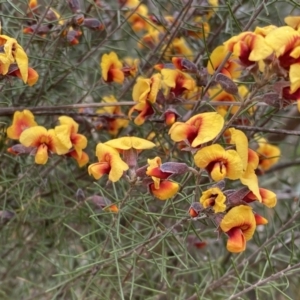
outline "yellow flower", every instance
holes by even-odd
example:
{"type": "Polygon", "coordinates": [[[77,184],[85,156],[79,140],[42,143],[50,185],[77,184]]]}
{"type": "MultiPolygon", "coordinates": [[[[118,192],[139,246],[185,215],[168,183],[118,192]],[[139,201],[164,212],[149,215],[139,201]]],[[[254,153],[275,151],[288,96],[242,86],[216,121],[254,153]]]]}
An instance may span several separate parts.
{"type": "Polygon", "coordinates": [[[188,74],[185,73],[177,69],[163,69],[162,68],[161,73],[163,76],[163,80],[164,84],[170,88],[170,92],[174,94],[175,96],[179,96],[180,95],[186,90],[193,91],[196,86],[195,80],[188,74]]]}
{"type": "Polygon", "coordinates": [[[252,191],[247,194],[243,199],[244,202],[250,203],[257,200],[265,205],[270,208],[272,208],[276,206],[277,202],[277,197],[275,193],[269,190],[263,188],[259,188],[259,197],[260,195],[259,199],[252,191]]]}
{"type": "Polygon", "coordinates": [[[277,163],[280,157],[281,153],[280,149],[276,146],[269,144],[264,138],[260,138],[258,141],[259,146],[257,150],[256,150],[259,156],[259,167],[264,171],[266,171],[270,169],[273,165],[277,163]]]}
{"type": "Polygon", "coordinates": [[[225,201],[226,201],[226,197],[221,190],[217,187],[215,187],[208,189],[209,190],[203,192],[201,197],[200,198],[200,202],[203,206],[205,208],[212,207],[215,213],[223,212],[226,210],[226,206],[225,201]]]}
{"type": "Polygon", "coordinates": [[[225,150],[221,145],[215,144],[200,149],[195,155],[194,158],[195,164],[200,168],[205,168],[210,175],[214,181],[219,181],[225,178],[233,180],[239,179],[243,173],[243,164],[241,159],[238,153],[234,150],[225,150]]]}
{"type": "Polygon", "coordinates": [[[284,26],[273,30],[266,36],[265,40],[268,45],[273,49],[281,67],[288,71],[289,71],[289,78],[291,83],[290,90],[291,94],[295,92],[300,86],[300,75],[299,77],[300,69],[300,32],[288,26],[284,26]]]}
{"type": "Polygon", "coordinates": [[[158,92],[161,88],[162,84],[161,78],[161,74],[158,73],[151,76],[151,78],[147,78],[139,77],[137,78],[136,83],[133,88],[132,96],[134,101],[137,102],[145,102],[146,100],[150,102],[151,103],[155,103],[158,92]]]}
{"type": "Polygon", "coordinates": [[[0,35],[0,47],[3,47],[4,53],[0,53],[1,54],[0,59],[0,74],[5,75],[7,74],[10,64],[15,63],[17,64],[20,71],[21,77],[25,84],[26,82],[27,84],[28,74],[28,58],[25,52],[15,39],[5,35],[0,35]]]}
{"type": "Polygon", "coordinates": [[[246,241],[250,240],[255,232],[256,226],[256,221],[251,207],[244,205],[234,207],[225,215],[220,224],[220,228],[229,236],[227,243],[227,249],[229,252],[238,253],[244,251],[246,248],[246,241]]]}
{"type": "Polygon", "coordinates": [[[174,142],[188,141],[192,147],[196,147],[202,144],[210,141],[216,137],[222,129],[224,124],[224,120],[222,116],[215,112],[208,112],[206,113],[202,113],[194,116],[184,123],[185,122],[175,122],[172,126],[169,131],[171,138],[174,142]]]}
{"type": "Polygon", "coordinates": [[[96,155],[98,158],[98,162],[93,164],[89,165],[88,170],[89,175],[93,175],[96,180],[100,179],[104,174],[109,174],[109,181],[115,182],[119,180],[123,175],[124,171],[128,170],[129,166],[121,159],[118,151],[111,147],[102,143],[98,143],[96,147],[96,155]]]}
{"type": "MultiPolygon", "coordinates": [[[[58,150],[57,154],[63,154],[70,150],[71,148],[75,150],[79,158],[82,156],[82,150],[86,148],[87,144],[87,140],[85,136],[81,134],[78,134],[78,130],[79,126],[71,117],[65,116],[61,116],[60,118],[59,116],[60,125],[55,127],[55,133],[57,137],[58,140],[61,144],[66,146],[66,149],[62,151],[62,153],[58,150]]],[[[61,148],[63,149],[63,145],[61,148]]]]}
{"type": "Polygon", "coordinates": [[[57,138],[53,129],[48,130],[41,126],[35,126],[27,129],[22,132],[20,136],[20,143],[26,147],[32,147],[36,149],[35,158],[35,163],[40,164],[46,164],[48,160],[49,153],[58,153],[63,154],[67,153],[66,147],[59,142],[58,142],[57,138]]]}
{"type": "Polygon", "coordinates": [[[269,46],[263,36],[256,34],[252,32],[243,32],[238,35],[231,38],[225,42],[224,41],[225,50],[233,52],[234,55],[239,58],[241,64],[246,67],[253,65],[254,63],[266,58],[273,53],[273,49],[269,46]]]}
{"type": "Polygon", "coordinates": [[[104,81],[109,82],[114,82],[122,84],[124,80],[124,72],[122,71],[122,67],[123,67],[122,63],[118,58],[117,54],[114,52],[110,52],[109,54],[105,54],[102,56],[100,66],[102,70],[102,77],[104,81]]]}
{"type": "MultiPolygon", "coordinates": [[[[225,57],[227,53],[227,52],[224,45],[221,45],[214,49],[209,58],[207,66],[207,70],[210,75],[214,75],[213,74],[217,69],[225,57]]],[[[237,62],[237,58],[235,55],[231,55],[231,56],[220,71],[220,73],[221,73],[232,79],[236,79],[241,75],[241,71],[242,71],[240,66],[237,62]]]]}
{"type": "Polygon", "coordinates": [[[160,200],[166,200],[172,197],[178,192],[180,187],[178,183],[167,180],[162,180],[158,188],[155,188],[155,184],[153,183],[149,185],[149,189],[152,195],[153,195],[160,200]]]}
{"type": "Polygon", "coordinates": [[[29,110],[26,110],[22,111],[17,111],[14,113],[12,125],[7,128],[7,134],[8,138],[13,139],[19,139],[20,136],[23,131],[28,128],[35,126],[37,126],[37,124],[34,119],[34,115],[29,110]]]}

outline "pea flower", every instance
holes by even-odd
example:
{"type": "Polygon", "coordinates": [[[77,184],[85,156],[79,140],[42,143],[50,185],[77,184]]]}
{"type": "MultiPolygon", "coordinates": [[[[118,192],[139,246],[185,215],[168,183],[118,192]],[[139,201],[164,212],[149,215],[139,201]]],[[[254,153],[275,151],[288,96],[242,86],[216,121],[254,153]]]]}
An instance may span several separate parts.
{"type": "Polygon", "coordinates": [[[14,63],[16,63],[19,69],[21,76],[22,79],[24,83],[27,83],[28,77],[28,58],[24,50],[18,43],[15,39],[5,35],[0,35],[0,46],[3,50],[4,51],[0,53],[0,74],[5,75],[8,73],[10,65],[14,63]]]}
{"type": "Polygon", "coordinates": [[[223,212],[226,210],[226,206],[225,201],[226,203],[226,197],[223,193],[219,187],[213,187],[203,192],[201,196],[199,201],[203,206],[205,208],[212,207],[212,208],[215,213],[223,212]]]}
{"type": "Polygon", "coordinates": [[[151,78],[147,78],[139,77],[136,82],[133,88],[132,96],[134,101],[138,103],[132,107],[129,111],[128,115],[130,118],[134,111],[138,111],[139,115],[135,119],[134,121],[136,125],[141,125],[145,122],[146,118],[154,113],[153,107],[152,109],[152,104],[156,102],[157,95],[162,85],[161,74],[154,74],[151,78]]]}
{"type": "Polygon", "coordinates": [[[255,232],[256,226],[256,221],[254,215],[250,206],[243,205],[239,205],[234,207],[225,215],[220,224],[220,229],[228,235],[227,248],[228,252],[238,253],[244,251],[246,248],[246,241],[250,240],[255,232]]]}
{"type": "Polygon", "coordinates": [[[257,150],[256,149],[258,156],[259,154],[259,167],[262,171],[266,171],[270,169],[273,165],[277,163],[280,157],[281,153],[280,149],[276,146],[269,144],[264,138],[260,138],[258,141],[259,146],[257,150]]]}
{"type": "Polygon", "coordinates": [[[76,152],[79,158],[80,158],[82,154],[82,150],[87,147],[87,140],[85,136],[81,134],[78,134],[79,125],[70,117],[66,116],[60,116],[59,119],[60,125],[55,127],[55,129],[54,129],[58,142],[60,142],[62,146],[61,145],[61,150],[58,150],[57,154],[63,154],[67,152],[69,152],[69,150],[74,149],[76,152]],[[64,150],[63,147],[67,147],[64,150]]]}
{"type": "Polygon", "coordinates": [[[17,111],[14,113],[12,125],[7,128],[7,134],[8,138],[18,140],[22,132],[26,129],[34,126],[38,126],[34,119],[34,115],[28,110],[24,110],[22,111],[17,111]]]}
{"type": "Polygon", "coordinates": [[[152,27],[148,18],[148,9],[146,5],[143,4],[142,3],[128,19],[128,21],[131,25],[132,29],[136,32],[138,32],[143,30],[147,30],[152,27]]]}
{"type": "Polygon", "coordinates": [[[105,54],[102,56],[100,65],[102,70],[102,77],[105,82],[115,82],[121,84],[123,83],[124,79],[124,73],[122,70],[123,65],[121,61],[118,58],[117,54],[114,52],[110,52],[109,54],[105,54]]]}
{"type": "Polygon", "coordinates": [[[192,147],[196,147],[202,144],[210,141],[214,139],[219,133],[222,129],[224,124],[224,118],[219,114],[215,112],[207,112],[205,113],[197,114],[185,122],[175,122],[170,129],[169,132],[172,140],[176,142],[187,141],[192,147]]]}
{"type": "Polygon", "coordinates": [[[108,174],[110,181],[115,182],[119,180],[123,176],[124,171],[128,170],[129,166],[121,159],[119,152],[115,149],[107,145],[102,143],[98,143],[96,147],[96,155],[98,159],[98,162],[93,164],[89,165],[88,170],[89,175],[93,175],[96,180],[100,179],[104,174],[108,174]]]}
{"type": "MultiPolygon", "coordinates": [[[[38,81],[39,77],[39,75],[33,68],[29,67],[28,69],[28,73],[27,82],[26,82],[28,86],[32,86],[38,81]]],[[[17,77],[21,79],[22,79],[22,75],[19,68],[18,68],[17,64],[11,64],[8,71],[7,75],[17,77]]]]}
{"type": "Polygon", "coordinates": [[[146,175],[151,176],[153,182],[148,185],[149,190],[152,195],[161,200],[166,200],[174,196],[178,191],[180,187],[178,183],[168,180],[169,177],[175,174],[182,174],[186,172],[187,168],[186,164],[182,163],[171,162],[163,164],[162,165],[161,158],[157,156],[153,159],[148,159],[148,165],[146,175]]]}
{"type": "MultiPolygon", "coordinates": [[[[207,70],[210,75],[214,75],[213,74],[218,68],[220,64],[221,64],[227,53],[227,52],[224,45],[221,45],[214,49],[209,58],[209,60],[207,66],[207,70]]],[[[231,55],[231,56],[224,65],[220,72],[221,73],[232,79],[238,79],[241,74],[241,68],[239,64],[237,62],[237,58],[235,55],[231,55]]]]}
{"type": "Polygon", "coordinates": [[[54,129],[47,130],[44,126],[35,126],[25,129],[21,134],[19,140],[22,145],[26,147],[33,147],[35,150],[35,163],[40,164],[46,164],[48,160],[49,154],[54,153],[66,154],[68,150],[65,145],[59,142],[56,137],[54,129]]]}
{"type": "Polygon", "coordinates": [[[77,161],[78,165],[80,168],[86,165],[89,161],[89,157],[87,153],[83,151],[82,150],[80,154],[75,150],[71,150],[71,151],[66,154],[66,155],[71,157],[75,159],[77,161]]]}
{"type": "Polygon", "coordinates": [[[220,181],[225,178],[233,180],[239,179],[243,173],[243,164],[241,159],[238,153],[234,150],[226,150],[218,144],[214,144],[202,148],[195,154],[194,159],[196,165],[200,168],[205,168],[210,175],[214,181],[220,181]]]}
{"type": "Polygon", "coordinates": [[[259,188],[259,192],[260,198],[262,200],[259,200],[257,196],[251,191],[243,198],[243,201],[250,203],[257,200],[266,206],[270,208],[272,208],[276,206],[277,202],[277,197],[275,193],[269,190],[263,188],[259,188]]]}
{"type": "Polygon", "coordinates": [[[148,141],[148,140],[136,137],[131,137],[127,136],[129,137],[123,137],[110,140],[104,143],[107,145],[116,149],[121,152],[122,152],[124,160],[128,165],[130,170],[130,179],[135,179],[136,175],[135,170],[136,172],[138,153],[142,150],[150,149],[156,146],[153,142],[148,141]]]}
{"type": "Polygon", "coordinates": [[[258,34],[249,31],[247,32],[243,32],[236,36],[234,36],[225,42],[223,43],[226,51],[231,51],[238,58],[241,65],[247,67],[254,65],[256,61],[257,62],[266,58],[272,54],[274,50],[270,46],[266,41],[264,37],[258,34]]]}
{"type": "Polygon", "coordinates": [[[177,69],[163,69],[162,68],[161,73],[163,76],[163,80],[164,84],[170,88],[170,92],[177,96],[181,95],[185,90],[189,90],[189,91],[193,90],[196,86],[195,80],[188,74],[185,73],[177,69]]]}
{"type": "Polygon", "coordinates": [[[172,197],[178,192],[180,187],[178,183],[167,180],[162,180],[160,183],[159,188],[155,188],[154,183],[149,184],[149,188],[153,196],[154,196],[160,200],[166,200],[172,197]]]}
{"type": "Polygon", "coordinates": [[[268,45],[273,49],[281,67],[289,72],[289,78],[291,83],[290,88],[290,93],[294,93],[300,86],[300,80],[299,76],[300,68],[300,54],[299,50],[300,44],[300,32],[288,26],[284,26],[273,30],[266,36],[265,40],[268,45]]]}

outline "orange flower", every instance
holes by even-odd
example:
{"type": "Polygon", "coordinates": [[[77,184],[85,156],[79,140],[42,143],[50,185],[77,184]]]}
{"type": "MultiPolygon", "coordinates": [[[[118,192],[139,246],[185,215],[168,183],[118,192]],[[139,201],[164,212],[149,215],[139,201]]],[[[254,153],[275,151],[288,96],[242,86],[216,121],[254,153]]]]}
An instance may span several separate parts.
{"type": "Polygon", "coordinates": [[[89,175],[93,175],[96,180],[100,179],[104,174],[109,174],[109,181],[115,182],[119,180],[122,176],[125,171],[129,168],[127,164],[121,159],[118,151],[111,147],[102,143],[98,143],[96,147],[96,155],[98,158],[98,163],[96,163],[89,165],[88,170],[89,175]]]}
{"type": "Polygon", "coordinates": [[[170,92],[177,96],[181,95],[185,90],[189,90],[189,91],[193,90],[196,86],[195,80],[188,74],[184,73],[177,69],[163,69],[162,68],[161,73],[163,76],[163,82],[170,88],[170,92]]]}
{"type": "Polygon", "coordinates": [[[165,200],[172,197],[173,196],[178,192],[179,188],[179,184],[168,180],[165,180],[174,174],[174,172],[167,171],[163,171],[161,168],[162,165],[160,157],[156,157],[153,159],[148,159],[148,165],[149,165],[147,169],[146,174],[152,178],[153,182],[149,185],[149,189],[152,194],[156,197],[161,200],[165,200]]]}
{"type": "MultiPolygon", "coordinates": [[[[126,116],[122,113],[120,105],[115,105],[117,106],[107,106],[97,110],[96,113],[101,114],[107,114],[116,115],[116,117],[104,117],[107,122],[108,127],[108,131],[111,135],[116,136],[121,128],[124,128],[128,126],[129,121],[123,118],[118,118],[117,115],[122,116],[126,116]]],[[[108,96],[106,96],[102,98],[102,102],[109,103],[117,103],[117,102],[116,98],[112,95],[108,96]]]]}
{"type": "Polygon", "coordinates": [[[244,202],[250,203],[257,200],[262,203],[266,206],[270,208],[272,208],[276,206],[277,202],[277,197],[275,193],[269,190],[263,188],[259,188],[260,201],[258,198],[252,191],[247,194],[243,199],[244,202]]]}
{"type": "Polygon", "coordinates": [[[34,126],[38,126],[34,119],[34,115],[28,110],[23,110],[25,111],[17,111],[14,113],[12,125],[11,126],[7,128],[7,134],[8,138],[18,140],[22,132],[26,129],[34,126]]]}
{"type": "Polygon", "coordinates": [[[295,30],[291,27],[287,26],[283,26],[273,30],[266,36],[265,40],[268,45],[275,51],[275,54],[278,59],[280,66],[289,72],[289,77],[291,84],[290,88],[290,92],[293,93],[300,87],[300,79],[299,75],[300,71],[300,53],[299,49],[300,45],[300,32],[295,30]]]}
{"type": "Polygon", "coordinates": [[[243,173],[243,164],[241,159],[238,153],[234,150],[226,150],[221,146],[217,144],[207,146],[201,149],[195,154],[194,159],[196,165],[200,168],[205,168],[210,175],[214,181],[219,181],[226,178],[233,180],[239,179],[243,173]]]}
{"type": "MultiPolygon", "coordinates": [[[[27,81],[26,83],[30,86],[32,86],[38,81],[39,77],[38,73],[32,68],[29,67],[28,70],[28,74],[27,81]]],[[[22,75],[19,68],[15,70],[10,72],[11,71],[8,71],[8,75],[13,76],[15,76],[21,79],[22,79],[22,75]]]]}
{"type": "MultiPolygon", "coordinates": [[[[222,62],[225,57],[227,53],[227,52],[224,45],[221,45],[214,49],[210,56],[207,66],[207,70],[210,75],[212,75],[222,62]]],[[[236,79],[240,76],[241,72],[241,68],[237,62],[237,58],[235,55],[231,55],[231,56],[220,71],[220,73],[221,73],[232,79],[236,79]]]]}
{"type": "Polygon", "coordinates": [[[266,43],[265,39],[261,35],[250,32],[243,32],[238,35],[231,38],[225,42],[224,41],[225,50],[233,52],[234,55],[239,58],[241,65],[247,67],[253,65],[254,63],[264,59],[271,55],[273,53],[273,49],[266,43]]]}
{"type": "Polygon", "coordinates": [[[102,77],[104,81],[109,82],[114,82],[122,84],[124,80],[124,73],[122,70],[123,65],[122,64],[117,55],[115,52],[110,52],[109,54],[105,54],[102,56],[100,65],[102,70],[102,77]]]}
{"type": "Polygon", "coordinates": [[[215,112],[209,112],[205,113],[202,113],[194,116],[184,123],[182,122],[175,122],[170,129],[169,132],[172,140],[176,142],[187,141],[192,147],[196,147],[213,139],[217,136],[222,129],[224,124],[224,120],[222,116],[215,112]]]}
{"type": "Polygon", "coordinates": [[[149,166],[148,167],[146,173],[149,177],[150,175],[153,181],[154,181],[154,185],[156,189],[158,189],[160,184],[160,180],[162,179],[166,179],[172,175],[174,173],[167,172],[163,172],[160,168],[161,164],[161,158],[157,156],[153,159],[148,159],[147,161],[149,166]]]}
{"type": "Polygon", "coordinates": [[[199,202],[203,205],[204,208],[212,207],[213,211],[216,213],[223,212],[226,210],[226,206],[225,201],[226,201],[226,197],[221,190],[217,187],[213,187],[203,192],[201,197],[200,198],[199,202]]]}
{"type": "Polygon", "coordinates": [[[9,70],[10,65],[14,63],[16,63],[19,69],[21,77],[24,83],[27,83],[28,77],[28,59],[27,55],[24,50],[18,43],[15,39],[5,35],[0,35],[0,47],[4,49],[4,53],[0,53],[0,74],[5,75],[6,75],[9,70]]]}
{"type": "Polygon", "coordinates": [[[152,26],[149,19],[148,18],[148,9],[146,5],[142,4],[135,10],[135,11],[128,19],[128,21],[131,25],[132,29],[136,32],[138,32],[142,30],[147,30],[152,27],[152,26]]]}
{"type": "Polygon", "coordinates": [[[87,153],[83,151],[82,150],[80,157],[78,154],[75,150],[73,150],[68,153],[67,154],[67,155],[72,157],[77,161],[78,165],[80,168],[86,165],[89,161],[89,157],[87,153]]]}
{"type": "Polygon", "coordinates": [[[153,195],[160,200],[166,200],[174,196],[178,191],[180,187],[178,183],[167,180],[162,180],[159,185],[159,188],[155,188],[155,184],[153,183],[149,185],[149,189],[152,195],[153,195]]]}
{"type": "Polygon", "coordinates": [[[79,126],[71,117],[65,116],[61,116],[60,118],[59,116],[60,125],[55,127],[55,133],[59,142],[66,147],[64,151],[62,146],[61,148],[62,152],[58,150],[57,154],[63,154],[67,152],[71,149],[74,149],[79,157],[81,158],[82,154],[82,149],[86,148],[87,144],[87,140],[85,136],[81,134],[78,134],[78,130],[79,126]]]}
{"type": "Polygon", "coordinates": [[[266,139],[262,138],[258,139],[259,148],[256,150],[259,156],[259,168],[263,170],[264,171],[269,170],[273,165],[277,163],[280,157],[281,153],[280,149],[276,146],[267,143],[266,139]]]}
{"type": "Polygon", "coordinates": [[[255,232],[256,226],[256,221],[251,207],[243,205],[233,207],[226,215],[225,215],[220,224],[220,228],[229,236],[227,243],[227,249],[229,252],[238,253],[244,251],[246,248],[246,241],[250,240],[255,232]]]}
{"type": "Polygon", "coordinates": [[[19,139],[21,144],[27,147],[32,147],[36,149],[35,159],[35,163],[40,164],[46,164],[48,160],[49,153],[58,153],[63,154],[67,153],[66,146],[58,141],[53,129],[48,130],[41,126],[35,126],[27,129],[22,132],[19,139]]]}

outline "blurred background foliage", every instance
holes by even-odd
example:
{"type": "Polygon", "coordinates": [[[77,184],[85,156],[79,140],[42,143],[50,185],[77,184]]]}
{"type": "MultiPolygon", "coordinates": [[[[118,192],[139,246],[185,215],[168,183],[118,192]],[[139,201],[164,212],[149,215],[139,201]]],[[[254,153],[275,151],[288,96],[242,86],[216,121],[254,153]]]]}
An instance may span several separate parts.
{"type": "MultiPolygon", "coordinates": [[[[93,31],[83,27],[79,45],[71,46],[55,27],[47,36],[24,34],[23,30],[36,16],[28,17],[28,1],[2,0],[0,4],[2,34],[16,38],[27,52],[31,66],[37,70],[40,76],[38,83],[32,87],[25,86],[20,80],[1,78],[1,151],[0,190],[1,198],[0,299],[168,299],[299,299],[299,197],[299,136],[268,135],[270,141],[282,148],[282,157],[278,165],[260,177],[260,185],[276,192],[278,199],[277,207],[273,210],[257,205],[257,210],[270,221],[257,231],[253,239],[247,245],[247,251],[238,255],[227,253],[224,235],[219,238],[214,226],[209,219],[194,221],[189,218],[187,212],[195,194],[195,180],[187,174],[176,178],[184,187],[173,200],[163,202],[153,198],[144,187],[132,187],[124,181],[107,184],[105,177],[96,182],[88,175],[86,167],[80,169],[73,160],[57,157],[51,158],[47,165],[34,165],[32,157],[11,156],[6,150],[11,144],[5,138],[5,128],[11,124],[14,108],[35,107],[38,123],[49,128],[55,125],[59,115],[70,115],[80,123],[80,131],[86,135],[89,142],[87,150],[91,162],[95,162],[95,147],[98,141],[108,141],[112,137],[104,130],[96,130],[89,126],[90,114],[78,114],[78,109],[54,109],[55,106],[87,103],[100,103],[103,96],[113,94],[120,101],[132,101],[131,90],[134,80],[128,80],[121,86],[104,84],[101,78],[99,63],[102,54],[115,50],[121,58],[128,56],[140,59],[145,68],[140,70],[144,75],[159,57],[160,53],[136,47],[142,34],[134,32],[126,20],[127,9],[121,9],[118,1],[80,1],[81,9],[85,16],[99,19],[105,26],[105,30],[93,31]],[[80,201],[75,194],[80,187],[87,197],[95,194],[106,197],[114,203],[123,204],[118,214],[103,211],[91,201],[80,201]]],[[[209,54],[216,47],[235,34],[239,33],[255,13],[261,1],[220,1],[214,16],[210,21],[210,32],[206,40],[187,38],[188,45],[199,59],[198,64],[205,67],[209,54]]],[[[264,6],[249,28],[272,24],[281,26],[286,15],[300,15],[300,8],[297,1],[264,1],[264,6]]],[[[299,129],[299,114],[294,106],[279,111],[266,107],[262,119],[270,118],[267,128],[299,129]]],[[[160,123],[148,122],[140,128],[132,123],[120,132],[119,136],[130,134],[146,138],[151,131],[156,132],[158,143],[171,143],[166,131],[160,123]]],[[[179,14],[188,1],[150,1],[143,1],[156,17],[179,14]]],[[[192,164],[191,157],[171,147],[171,154],[155,150],[145,151],[139,156],[139,166],[145,165],[147,159],[159,154],[164,159],[172,158],[192,164]]],[[[48,5],[56,9],[65,21],[73,17],[66,1],[50,1],[39,1],[42,13],[48,5]]],[[[209,9],[200,1],[193,1],[192,7],[200,11],[209,9]]],[[[183,20],[180,26],[189,28],[189,20],[183,20]]],[[[205,180],[200,190],[206,190],[205,180]]],[[[128,113],[129,107],[124,107],[124,111],[128,113]]]]}

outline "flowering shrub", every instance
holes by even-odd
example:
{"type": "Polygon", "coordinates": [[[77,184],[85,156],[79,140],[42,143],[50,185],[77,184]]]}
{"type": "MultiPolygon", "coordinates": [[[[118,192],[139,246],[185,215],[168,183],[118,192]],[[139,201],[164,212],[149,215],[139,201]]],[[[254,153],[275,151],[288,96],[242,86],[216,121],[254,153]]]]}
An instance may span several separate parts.
{"type": "MultiPolygon", "coordinates": [[[[3,100],[0,112],[3,117],[1,193],[4,201],[0,213],[5,234],[3,238],[5,267],[17,265],[23,254],[24,269],[19,276],[24,283],[14,282],[22,295],[68,299],[140,299],[218,299],[216,287],[224,291],[224,299],[237,299],[254,290],[258,299],[264,292],[259,286],[266,284],[265,289],[272,292],[273,282],[284,274],[290,285],[288,296],[294,298],[297,284],[291,276],[292,270],[299,273],[298,256],[298,234],[294,233],[298,211],[295,207],[297,200],[291,191],[298,187],[298,182],[288,168],[298,165],[298,141],[289,138],[300,135],[297,130],[300,107],[300,10],[294,2],[289,3],[293,15],[280,16],[280,20],[254,21],[267,5],[273,11],[275,6],[264,1],[251,9],[249,24],[240,15],[248,6],[240,4],[233,9],[230,3],[210,0],[206,1],[157,2],[133,0],[111,1],[88,1],[70,0],[45,5],[42,1],[30,0],[27,4],[5,4],[5,14],[11,5],[15,11],[2,25],[0,37],[0,69],[3,100]],[[30,257],[36,248],[37,253],[31,262],[30,257]],[[19,20],[13,30],[10,24],[19,20]],[[229,278],[235,278],[235,284],[229,283],[229,278]],[[11,248],[21,253],[13,255],[11,248]],[[45,265],[47,273],[40,272],[45,265]]],[[[280,283],[273,292],[275,299],[283,290],[280,283]]],[[[4,290],[3,294],[16,298],[18,292],[4,290]]],[[[4,272],[3,276],[8,282],[12,277],[4,272]]]]}

